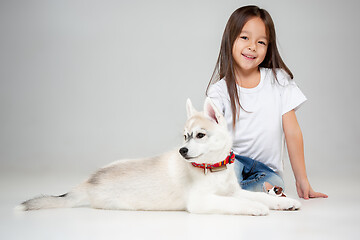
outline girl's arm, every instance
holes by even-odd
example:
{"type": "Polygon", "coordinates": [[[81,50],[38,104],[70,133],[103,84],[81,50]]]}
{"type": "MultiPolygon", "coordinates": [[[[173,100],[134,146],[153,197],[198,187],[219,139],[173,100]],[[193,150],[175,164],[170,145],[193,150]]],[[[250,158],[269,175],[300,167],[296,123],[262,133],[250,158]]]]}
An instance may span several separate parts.
{"type": "Polygon", "coordinates": [[[305,199],[322,197],[327,198],[328,196],[322,193],[316,192],[311,187],[307,177],[304,156],[303,136],[295,114],[294,110],[286,113],[282,116],[283,128],[285,135],[286,142],[290,160],[293,172],[296,180],[296,184],[297,190],[299,197],[305,199]]]}

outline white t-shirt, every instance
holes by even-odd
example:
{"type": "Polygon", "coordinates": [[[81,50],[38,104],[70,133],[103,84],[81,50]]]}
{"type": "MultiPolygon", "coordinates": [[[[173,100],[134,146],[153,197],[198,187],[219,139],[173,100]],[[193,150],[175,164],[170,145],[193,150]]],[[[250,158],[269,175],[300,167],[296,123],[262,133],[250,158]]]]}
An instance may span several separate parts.
{"type": "Polygon", "coordinates": [[[233,151],[240,155],[252,158],[265,164],[279,174],[283,174],[283,158],[285,147],[285,141],[282,123],[282,115],[294,109],[297,110],[307,99],[295,83],[286,72],[280,69],[276,71],[278,82],[275,78],[271,69],[264,68],[260,68],[261,79],[259,84],[254,88],[244,88],[237,86],[241,106],[239,118],[236,123],[235,132],[232,125],[232,113],[230,99],[224,78],[209,87],[208,95],[223,114],[227,122],[228,128],[231,132],[233,136],[233,151]]]}

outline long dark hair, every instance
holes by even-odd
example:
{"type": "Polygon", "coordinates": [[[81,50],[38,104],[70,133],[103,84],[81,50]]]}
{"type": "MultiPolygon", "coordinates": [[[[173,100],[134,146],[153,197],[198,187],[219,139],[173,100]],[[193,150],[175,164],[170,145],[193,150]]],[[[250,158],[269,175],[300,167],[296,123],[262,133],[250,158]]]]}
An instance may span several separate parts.
{"type": "Polygon", "coordinates": [[[276,43],[276,35],[273,21],[270,15],[267,11],[256,6],[244,6],[234,11],[227,22],[223,35],[219,54],[214,71],[207,88],[206,95],[210,86],[210,85],[224,78],[226,82],[231,104],[233,119],[233,126],[234,128],[239,115],[239,108],[241,108],[238,91],[237,90],[236,80],[234,68],[234,61],[232,53],[233,45],[247,21],[254,17],[258,17],[261,18],[265,25],[268,38],[268,47],[266,55],[263,61],[259,66],[260,67],[271,68],[276,79],[276,69],[279,68],[283,69],[292,79],[293,75],[290,70],[285,64],[280,56],[276,43]]]}

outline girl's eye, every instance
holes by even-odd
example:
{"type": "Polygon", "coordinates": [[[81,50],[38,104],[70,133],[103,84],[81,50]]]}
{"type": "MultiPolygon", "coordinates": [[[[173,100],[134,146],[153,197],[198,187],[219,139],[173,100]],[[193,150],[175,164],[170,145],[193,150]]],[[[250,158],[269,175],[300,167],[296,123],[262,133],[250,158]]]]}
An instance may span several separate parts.
{"type": "Polygon", "coordinates": [[[244,36],[242,36],[239,38],[246,40],[248,40],[248,37],[244,36]]]}
{"type": "Polygon", "coordinates": [[[203,133],[199,133],[195,136],[200,139],[204,137],[206,135],[203,133]]]}
{"type": "Polygon", "coordinates": [[[265,46],[266,46],[266,43],[262,41],[259,41],[259,44],[261,44],[265,46]]]}

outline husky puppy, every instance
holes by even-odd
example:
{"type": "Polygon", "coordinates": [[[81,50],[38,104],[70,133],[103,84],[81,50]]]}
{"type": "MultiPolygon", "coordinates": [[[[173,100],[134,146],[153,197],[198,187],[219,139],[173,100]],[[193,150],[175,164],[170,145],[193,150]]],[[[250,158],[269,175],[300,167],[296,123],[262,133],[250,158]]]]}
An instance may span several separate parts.
{"type": "Polygon", "coordinates": [[[20,204],[17,208],[25,211],[49,208],[78,207],[88,205],[94,208],[103,209],[134,210],[184,210],[191,213],[265,215],[269,214],[269,209],[282,210],[294,210],[299,209],[301,205],[299,201],[292,199],[273,196],[265,193],[253,192],[242,190],[239,185],[234,171],[233,156],[231,156],[232,139],[228,131],[225,119],[208,97],[205,101],[203,112],[197,112],[188,98],[187,103],[187,112],[188,118],[184,129],[185,143],[179,150],[175,150],[156,157],[151,158],[116,161],[100,169],[92,175],[84,182],[67,193],[59,196],[43,196],[28,200],[20,204]]]}

